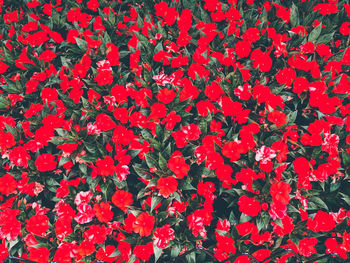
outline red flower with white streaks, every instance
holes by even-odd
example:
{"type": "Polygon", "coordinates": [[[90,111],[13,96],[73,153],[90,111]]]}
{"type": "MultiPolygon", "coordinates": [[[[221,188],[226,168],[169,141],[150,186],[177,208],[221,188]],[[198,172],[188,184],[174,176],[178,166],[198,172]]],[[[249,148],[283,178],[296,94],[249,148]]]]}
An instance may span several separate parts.
{"type": "Polygon", "coordinates": [[[255,158],[256,161],[261,161],[261,163],[265,164],[272,159],[276,157],[276,152],[270,148],[265,146],[263,146],[258,150],[257,150],[255,158]]]}
{"type": "Polygon", "coordinates": [[[207,232],[204,226],[204,221],[203,217],[200,216],[198,212],[197,214],[197,209],[194,213],[188,216],[187,215],[188,226],[191,231],[192,229],[192,234],[196,237],[199,235],[204,238],[207,236],[207,232]]]}
{"type": "Polygon", "coordinates": [[[323,142],[321,150],[328,152],[331,157],[337,156],[338,152],[339,136],[335,134],[325,133],[325,137],[323,142]]]}
{"type": "Polygon", "coordinates": [[[175,239],[175,232],[168,223],[165,225],[156,229],[153,234],[154,234],[154,238],[153,239],[156,246],[163,249],[167,247],[167,246],[171,240],[175,239]]]}
{"type": "Polygon", "coordinates": [[[77,206],[79,206],[81,204],[85,204],[89,203],[89,202],[93,195],[91,191],[88,191],[84,192],[82,191],[78,193],[75,198],[75,201],[74,201],[77,206]]]}
{"type": "Polygon", "coordinates": [[[155,75],[151,78],[153,78],[153,80],[155,80],[157,85],[165,86],[167,84],[172,84],[174,80],[174,78],[172,78],[164,74],[159,74],[161,75],[155,75]]]}

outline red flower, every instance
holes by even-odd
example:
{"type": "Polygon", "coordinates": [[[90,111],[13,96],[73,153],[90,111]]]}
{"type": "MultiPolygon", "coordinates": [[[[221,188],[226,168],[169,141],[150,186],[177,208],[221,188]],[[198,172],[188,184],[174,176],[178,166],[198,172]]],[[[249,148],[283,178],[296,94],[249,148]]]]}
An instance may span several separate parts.
{"type": "Polygon", "coordinates": [[[42,60],[41,59],[45,62],[47,62],[45,63],[52,61],[55,57],[56,59],[56,55],[53,51],[49,50],[44,50],[46,51],[42,52],[38,58],[38,59],[42,60]]]}
{"type": "Polygon", "coordinates": [[[176,92],[170,89],[168,89],[164,88],[160,90],[157,95],[158,100],[165,104],[167,104],[171,102],[176,96],[176,92]]]}
{"type": "Polygon", "coordinates": [[[151,242],[144,245],[137,245],[133,250],[133,254],[134,254],[139,258],[142,260],[147,261],[150,259],[151,255],[155,254],[154,253],[153,249],[153,245],[151,242]]]}
{"type": "Polygon", "coordinates": [[[218,249],[224,252],[225,253],[230,253],[234,254],[236,251],[236,249],[234,245],[234,241],[231,237],[219,235],[217,233],[216,237],[217,241],[217,245],[218,249]]]}
{"type": "Polygon", "coordinates": [[[290,17],[291,9],[288,9],[288,10],[284,7],[278,4],[274,3],[274,7],[275,6],[277,10],[276,15],[282,19],[285,23],[289,23],[290,19],[290,17]]]}
{"type": "Polygon", "coordinates": [[[177,151],[173,153],[168,162],[167,166],[175,175],[178,179],[180,179],[184,178],[187,174],[190,168],[188,164],[186,164],[185,160],[182,155],[179,151],[177,151]]]}
{"type": "Polygon", "coordinates": [[[69,236],[73,231],[71,227],[71,218],[69,217],[59,217],[55,223],[55,232],[58,240],[62,241],[65,237],[69,236]]]}
{"type": "MultiPolygon", "coordinates": [[[[264,262],[269,256],[270,258],[271,252],[271,250],[267,249],[260,249],[256,251],[251,255],[255,258],[260,262],[264,262]]],[[[267,261],[265,262],[269,262],[271,261],[267,261]]]]}
{"type": "Polygon", "coordinates": [[[184,133],[186,140],[198,140],[201,134],[201,131],[198,125],[191,123],[190,125],[181,127],[181,131],[184,133]]]}
{"type": "Polygon", "coordinates": [[[168,7],[167,3],[165,2],[161,2],[156,4],[155,3],[154,7],[156,11],[155,15],[162,17],[167,24],[168,25],[170,26],[174,24],[177,17],[178,17],[179,14],[176,10],[175,12],[175,7],[168,7]]]}
{"type": "Polygon", "coordinates": [[[35,162],[35,166],[37,167],[38,171],[42,172],[49,171],[56,169],[57,165],[57,163],[55,160],[55,156],[49,153],[47,153],[39,155],[35,162]]]}
{"type": "Polygon", "coordinates": [[[192,63],[188,70],[188,74],[191,78],[191,79],[195,80],[197,77],[198,76],[200,78],[207,77],[209,75],[210,71],[205,68],[205,67],[200,64],[196,63],[193,64],[192,63]]]}
{"type": "Polygon", "coordinates": [[[0,74],[2,74],[6,72],[9,67],[9,66],[1,61],[0,62],[0,74]]]}
{"type": "Polygon", "coordinates": [[[32,247],[28,247],[29,255],[29,259],[38,263],[45,263],[49,262],[49,258],[50,252],[48,248],[46,247],[37,247],[39,248],[32,247]]]}
{"type": "Polygon", "coordinates": [[[117,190],[112,197],[112,201],[114,205],[115,205],[126,213],[128,209],[129,206],[133,203],[133,199],[132,194],[126,191],[122,190],[117,190]]]}
{"type": "Polygon", "coordinates": [[[19,166],[26,168],[27,168],[28,164],[28,160],[30,159],[30,155],[27,152],[23,146],[17,146],[19,147],[14,147],[9,154],[9,159],[14,165],[19,166]]]}
{"type": "Polygon", "coordinates": [[[247,41],[251,43],[254,43],[259,40],[260,36],[260,34],[259,29],[258,29],[254,27],[252,28],[248,28],[244,33],[242,36],[243,40],[247,41]]]}
{"type": "Polygon", "coordinates": [[[111,119],[108,115],[104,114],[100,113],[102,114],[97,115],[96,120],[96,122],[97,128],[101,130],[102,131],[107,131],[116,128],[117,126],[115,122],[111,120],[111,119]]]}
{"type": "Polygon", "coordinates": [[[42,215],[38,214],[33,216],[29,219],[27,221],[26,226],[26,230],[31,233],[36,235],[40,236],[46,232],[49,228],[49,224],[48,226],[49,221],[48,217],[46,215],[42,215]]]}
{"type": "Polygon", "coordinates": [[[222,95],[224,95],[224,93],[220,85],[215,81],[213,81],[210,85],[206,86],[204,94],[211,100],[215,101],[222,95]]]}
{"type": "Polygon", "coordinates": [[[254,199],[255,198],[250,198],[244,195],[240,197],[238,203],[239,207],[239,211],[245,214],[253,217],[257,216],[260,212],[261,211],[261,207],[260,202],[254,199]]]}
{"type": "Polygon", "coordinates": [[[302,256],[308,257],[312,255],[313,254],[317,253],[315,246],[318,242],[319,241],[315,238],[305,238],[300,240],[299,239],[299,243],[298,248],[299,254],[304,255],[302,256]]]}
{"type": "Polygon", "coordinates": [[[273,111],[268,114],[268,120],[273,123],[275,123],[277,127],[281,127],[284,126],[287,122],[287,118],[286,114],[280,111],[273,111]]]}
{"type": "Polygon", "coordinates": [[[154,61],[159,62],[163,61],[163,65],[169,65],[170,63],[169,57],[170,58],[173,56],[167,52],[163,50],[162,50],[160,51],[155,54],[154,53],[153,59],[154,61]]]}
{"type": "Polygon", "coordinates": [[[293,92],[300,94],[303,92],[304,92],[308,91],[309,87],[309,83],[307,79],[303,77],[298,77],[294,80],[293,85],[293,92]]]}
{"type": "Polygon", "coordinates": [[[237,231],[239,235],[244,236],[249,234],[258,230],[255,224],[251,222],[245,222],[236,225],[237,231]]]}
{"type": "Polygon", "coordinates": [[[7,195],[11,194],[11,193],[15,192],[15,191],[17,187],[17,182],[13,177],[13,176],[7,173],[4,176],[0,177],[0,194],[7,195]]]}
{"type": "Polygon", "coordinates": [[[83,238],[84,238],[90,241],[94,244],[101,244],[105,242],[107,237],[108,232],[108,228],[104,225],[90,225],[88,229],[83,234],[83,238]]]}
{"type": "Polygon", "coordinates": [[[163,119],[161,123],[163,124],[166,123],[165,128],[169,130],[170,130],[174,129],[175,125],[179,122],[181,121],[181,116],[176,114],[176,113],[177,112],[173,111],[166,115],[166,118],[163,119]]]}
{"type": "Polygon", "coordinates": [[[104,176],[114,175],[115,171],[114,160],[109,156],[105,156],[105,158],[104,159],[100,159],[100,158],[96,161],[97,171],[98,174],[104,176]]]}
{"type": "Polygon", "coordinates": [[[284,68],[277,73],[275,77],[278,83],[280,84],[284,84],[288,86],[290,86],[296,77],[296,73],[294,69],[290,68],[284,68]]]}
{"type": "Polygon", "coordinates": [[[113,245],[107,245],[103,250],[102,246],[101,249],[100,247],[96,254],[96,258],[99,260],[110,263],[114,262],[117,258],[117,256],[112,256],[116,249],[113,245]]]}
{"type": "Polygon", "coordinates": [[[151,215],[150,215],[146,212],[141,212],[143,213],[139,214],[133,224],[133,231],[141,236],[149,236],[151,233],[153,229],[155,221],[155,218],[151,215]]]}
{"type": "Polygon", "coordinates": [[[262,72],[267,72],[271,69],[272,65],[272,61],[269,54],[267,53],[265,53],[258,49],[255,49],[251,54],[251,56],[250,56],[253,61],[253,66],[256,70],[257,67],[262,72]]]}
{"type": "MultiPolygon", "coordinates": [[[[8,249],[5,243],[6,242],[2,242],[0,245],[0,262],[4,262],[7,258],[9,256],[8,249]]],[[[1,11],[1,7],[0,9],[1,11]]]]}
{"type": "Polygon", "coordinates": [[[347,259],[347,252],[342,245],[337,242],[337,239],[333,238],[329,238],[325,241],[326,251],[327,254],[334,253],[338,254],[341,258],[346,259],[347,259]]]}
{"type": "Polygon", "coordinates": [[[278,225],[274,222],[271,222],[271,224],[273,227],[273,232],[274,232],[281,237],[289,234],[293,231],[294,227],[293,220],[292,218],[288,216],[284,216],[281,220],[282,224],[282,226],[278,225]]]}
{"type": "Polygon", "coordinates": [[[168,198],[170,194],[174,193],[177,190],[178,182],[174,177],[170,176],[168,177],[162,177],[158,179],[156,188],[159,189],[159,195],[160,193],[163,197],[168,198]]]}
{"type": "Polygon", "coordinates": [[[96,216],[100,222],[102,222],[107,223],[113,219],[113,217],[114,213],[111,211],[111,207],[108,203],[102,202],[99,204],[94,204],[93,210],[94,209],[96,213],[96,216]]]}
{"type": "Polygon", "coordinates": [[[107,50],[106,52],[106,56],[108,60],[109,61],[111,66],[115,66],[120,64],[119,57],[120,53],[119,52],[119,48],[115,45],[112,43],[107,43],[106,46],[107,50]]]}
{"type": "Polygon", "coordinates": [[[113,76],[111,72],[112,71],[106,70],[101,70],[103,71],[99,71],[94,80],[100,86],[107,85],[111,85],[113,82],[113,76]]]}
{"type": "Polygon", "coordinates": [[[314,219],[309,218],[309,219],[307,222],[307,228],[315,232],[318,232],[325,231],[323,232],[330,231],[336,226],[335,223],[333,216],[325,212],[319,210],[316,214],[314,218],[314,219]]]}
{"type": "Polygon", "coordinates": [[[251,43],[243,40],[244,41],[238,41],[235,46],[235,51],[237,55],[241,58],[243,58],[248,57],[251,51],[251,43]]]}
{"type": "Polygon", "coordinates": [[[240,152],[238,147],[239,143],[234,141],[229,141],[231,142],[227,142],[224,146],[223,144],[222,150],[222,154],[226,157],[229,158],[231,162],[237,161],[240,157],[241,156],[241,152],[240,152]]]}
{"type": "Polygon", "coordinates": [[[318,11],[321,15],[334,14],[340,11],[337,8],[337,4],[329,4],[323,3],[321,4],[317,4],[317,5],[313,7],[313,12],[318,11]]]}
{"type": "Polygon", "coordinates": [[[350,33],[350,22],[344,22],[341,27],[340,26],[339,32],[344,35],[349,35],[350,33]]]}
{"type": "Polygon", "coordinates": [[[290,198],[289,194],[291,191],[291,187],[288,183],[282,182],[278,182],[271,185],[270,191],[271,197],[272,195],[273,202],[278,203],[282,203],[280,204],[287,205],[289,202],[290,198]]]}
{"type": "Polygon", "coordinates": [[[154,232],[154,237],[153,239],[156,246],[163,249],[167,247],[167,246],[171,240],[175,239],[175,232],[168,223],[162,227],[157,228],[154,232]]]}
{"type": "Polygon", "coordinates": [[[91,241],[87,240],[83,240],[80,244],[78,248],[78,252],[80,256],[84,257],[90,255],[94,252],[95,252],[95,247],[93,243],[91,241]]]}
{"type": "Polygon", "coordinates": [[[20,214],[20,210],[7,208],[2,211],[0,211],[0,238],[2,239],[6,239],[9,241],[14,240],[17,238],[21,231],[21,223],[17,220],[16,215],[20,214]]]}
{"type": "Polygon", "coordinates": [[[165,117],[167,112],[167,109],[165,105],[161,103],[154,103],[151,107],[151,112],[149,118],[150,119],[161,119],[165,117]]]}

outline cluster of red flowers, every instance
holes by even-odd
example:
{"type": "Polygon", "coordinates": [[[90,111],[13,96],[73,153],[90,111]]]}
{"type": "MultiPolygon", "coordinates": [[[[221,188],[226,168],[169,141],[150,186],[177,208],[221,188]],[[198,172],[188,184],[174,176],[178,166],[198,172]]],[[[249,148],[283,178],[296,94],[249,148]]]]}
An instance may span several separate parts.
{"type": "MultiPolygon", "coordinates": [[[[297,255],[304,259],[313,260],[326,253],[348,260],[350,249],[350,195],[348,181],[350,174],[350,6],[346,0],[312,1],[205,0],[157,1],[88,0],[50,1],[0,0],[0,119],[0,263],[10,255],[38,262],[91,262],[97,259],[106,262],[163,262],[170,261],[197,246],[208,248],[218,260],[224,262],[237,253],[248,253],[261,262],[270,257],[279,263],[283,263],[297,255]],[[280,247],[294,251],[274,257],[280,247]]],[[[206,256],[193,253],[186,256],[189,262],[209,262],[206,256]]],[[[251,262],[250,256],[242,255],[235,262],[251,262]]]]}

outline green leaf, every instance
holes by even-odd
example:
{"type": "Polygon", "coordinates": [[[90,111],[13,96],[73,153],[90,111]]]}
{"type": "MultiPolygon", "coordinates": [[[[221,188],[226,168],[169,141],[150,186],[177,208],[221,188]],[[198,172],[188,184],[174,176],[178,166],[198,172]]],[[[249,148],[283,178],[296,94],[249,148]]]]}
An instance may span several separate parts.
{"type": "Polygon", "coordinates": [[[85,164],[79,164],[79,168],[83,175],[87,175],[87,165],[85,164]]]}
{"type": "Polygon", "coordinates": [[[318,208],[322,208],[328,211],[329,210],[328,207],[325,202],[318,197],[314,196],[310,197],[308,199],[309,202],[313,202],[318,208]]]}
{"type": "Polygon", "coordinates": [[[136,262],[134,261],[138,258],[133,254],[132,254],[127,263],[131,263],[136,262]]]}
{"type": "Polygon", "coordinates": [[[179,254],[182,249],[182,248],[179,244],[175,244],[177,245],[172,246],[171,253],[171,258],[176,258],[179,254]]]}
{"type": "Polygon", "coordinates": [[[157,205],[162,201],[162,198],[157,196],[153,196],[151,202],[151,213],[157,205]]]}
{"type": "Polygon", "coordinates": [[[308,41],[315,42],[316,42],[316,41],[320,34],[322,29],[322,24],[321,22],[318,26],[311,31],[308,37],[308,41]]]}
{"type": "Polygon", "coordinates": [[[0,97],[0,109],[5,109],[10,106],[10,101],[1,96],[0,97]]]}
{"type": "Polygon", "coordinates": [[[330,186],[330,192],[334,192],[334,191],[338,190],[341,185],[341,182],[335,182],[337,183],[332,183],[330,186]]]}
{"type": "Polygon", "coordinates": [[[297,117],[298,111],[294,111],[294,112],[289,113],[287,117],[287,123],[290,124],[294,124],[297,117]]]}
{"type": "Polygon", "coordinates": [[[195,252],[191,252],[193,253],[187,255],[186,257],[187,263],[196,263],[196,256],[195,252]]]}
{"type": "Polygon", "coordinates": [[[150,154],[145,154],[145,156],[146,162],[149,168],[156,167],[158,166],[157,162],[153,157],[152,158],[150,154]]]}
{"type": "Polygon", "coordinates": [[[342,154],[342,156],[343,164],[346,166],[344,167],[349,167],[350,165],[350,156],[345,150],[342,154]]]}
{"type": "Polygon", "coordinates": [[[334,33],[333,31],[332,33],[324,34],[319,37],[316,42],[318,44],[327,44],[333,39],[334,33]]]}
{"type": "Polygon", "coordinates": [[[292,5],[290,17],[290,21],[292,26],[295,27],[299,25],[299,14],[298,9],[294,3],[292,5]]]}
{"type": "Polygon", "coordinates": [[[157,262],[161,255],[163,250],[154,244],[153,245],[154,252],[155,258],[155,262],[157,262]]]}
{"type": "Polygon", "coordinates": [[[193,185],[191,183],[187,182],[185,182],[181,188],[183,190],[196,190],[195,186],[194,188],[193,185]]]}
{"type": "Polygon", "coordinates": [[[156,46],[154,50],[154,54],[159,52],[160,51],[164,50],[163,49],[163,47],[162,42],[159,42],[156,46]]]}
{"type": "Polygon", "coordinates": [[[166,171],[167,169],[167,160],[163,157],[161,153],[159,151],[159,160],[158,162],[160,169],[166,171]]]}
{"type": "Polygon", "coordinates": [[[49,186],[59,186],[60,184],[55,180],[51,177],[47,177],[45,180],[46,184],[49,186]]]}
{"type": "Polygon", "coordinates": [[[85,161],[88,162],[95,162],[97,160],[97,156],[95,155],[83,155],[85,156],[81,156],[80,158],[85,161]]]}
{"type": "Polygon", "coordinates": [[[85,51],[86,49],[87,51],[87,42],[84,40],[77,37],[75,37],[77,44],[80,49],[85,51]]]}

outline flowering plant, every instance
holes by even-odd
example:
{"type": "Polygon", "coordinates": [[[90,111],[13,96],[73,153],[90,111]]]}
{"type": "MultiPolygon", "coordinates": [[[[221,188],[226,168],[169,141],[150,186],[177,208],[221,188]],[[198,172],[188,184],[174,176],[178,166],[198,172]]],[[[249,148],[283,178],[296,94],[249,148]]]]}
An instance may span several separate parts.
{"type": "Polygon", "coordinates": [[[0,118],[0,262],[5,261],[9,255],[40,262],[168,262],[184,254],[187,262],[210,262],[211,258],[205,253],[186,253],[195,248],[210,250],[217,261],[225,261],[235,255],[235,262],[248,262],[270,260],[277,262],[295,262],[295,258],[323,262],[322,255],[329,254],[348,260],[350,249],[350,192],[349,188],[350,164],[350,6],[346,0],[312,1],[209,0],[145,1],[99,0],[0,0],[0,118]],[[288,249],[288,253],[274,257],[280,248],[288,249]]]}

